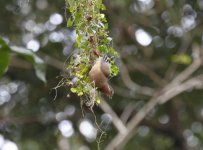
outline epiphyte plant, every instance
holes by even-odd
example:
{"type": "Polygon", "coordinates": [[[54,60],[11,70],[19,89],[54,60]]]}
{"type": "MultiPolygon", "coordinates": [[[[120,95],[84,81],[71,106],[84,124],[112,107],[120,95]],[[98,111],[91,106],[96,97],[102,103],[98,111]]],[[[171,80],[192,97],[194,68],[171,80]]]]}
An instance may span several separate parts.
{"type": "Polygon", "coordinates": [[[118,67],[115,64],[115,59],[119,56],[113,47],[112,39],[113,38],[109,37],[108,24],[105,15],[101,12],[107,9],[101,0],[66,0],[66,3],[71,14],[71,17],[67,21],[67,27],[71,27],[75,30],[77,37],[76,36],[75,48],[78,50],[75,50],[68,63],[66,68],[68,73],[65,77],[65,84],[70,86],[70,92],[77,94],[81,98],[81,102],[87,106],[92,108],[96,102],[96,104],[100,104],[100,98],[99,91],[104,92],[106,96],[111,96],[113,90],[107,82],[109,77],[111,78],[117,75],[119,71],[118,67]],[[111,59],[107,57],[111,55],[111,59]]]}

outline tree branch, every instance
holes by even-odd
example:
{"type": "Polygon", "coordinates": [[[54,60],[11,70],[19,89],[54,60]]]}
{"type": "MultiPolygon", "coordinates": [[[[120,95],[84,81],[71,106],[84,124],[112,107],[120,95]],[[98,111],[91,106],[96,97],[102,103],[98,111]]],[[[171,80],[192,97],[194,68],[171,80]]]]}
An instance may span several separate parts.
{"type": "Polygon", "coordinates": [[[106,101],[102,98],[100,105],[99,105],[102,110],[106,113],[110,114],[112,118],[112,121],[115,127],[116,127],[120,134],[125,134],[127,131],[127,129],[121,120],[109,105],[106,101]]]}
{"type": "Polygon", "coordinates": [[[127,131],[125,135],[118,133],[113,140],[109,143],[105,149],[105,150],[109,150],[122,149],[122,148],[130,138],[134,135],[134,131],[138,125],[152,109],[156,106],[161,102],[165,102],[170,99],[187,90],[195,87],[198,88],[203,87],[203,74],[197,77],[196,77],[184,82],[184,83],[179,85],[175,85],[163,93],[161,92],[157,92],[153,98],[145,105],[141,108],[137,114],[131,119],[127,125],[127,131]],[[160,94],[161,93],[163,94],[160,94]]]}
{"type": "Polygon", "coordinates": [[[177,76],[172,82],[165,86],[165,88],[159,92],[157,92],[153,98],[136,114],[127,125],[127,131],[125,135],[121,134],[118,134],[110,143],[106,148],[105,150],[113,150],[116,148],[122,148],[125,143],[134,135],[133,131],[137,126],[145,117],[158,103],[162,104],[179,94],[187,90],[195,87],[199,88],[203,86],[203,75],[193,78],[181,84],[178,84],[188,78],[190,75],[200,67],[201,61],[199,54],[200,49],[196,46],[193,50],[194,50],[194,54],[192,55],[196,57],[196,58],[193,63],[177,76]]]}
{"type": "Polygon", "coordinates": [[[132,80],[126,67],[123,62],[121,62],[120,73],[121,73],[121,77],[124,83],[127,88],[134,92],[136,91],[137,93],[149,96],[152,96],[154,92],[154,90],[152,88],[146,87],[141,86],[132,81],[132,80]]]}

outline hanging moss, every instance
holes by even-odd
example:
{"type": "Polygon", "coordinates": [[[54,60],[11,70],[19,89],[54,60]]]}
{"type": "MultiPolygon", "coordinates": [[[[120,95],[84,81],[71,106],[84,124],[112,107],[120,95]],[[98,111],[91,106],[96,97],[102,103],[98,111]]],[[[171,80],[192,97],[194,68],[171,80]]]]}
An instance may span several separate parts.
{"type": "Polygon", "coordinates": [[[91,83],[88,76],[90,70],[92,66],[95,62],[98,56],[105,56],[103,55],[113,56],[113,59],[110,60],[111,67],[110,68],[110,73],[111,71],[110,77],[116,76],[119,70],[115,64],[115,59],[118,55],[112,46],[112,38],[108,36],[109,33],[108,28],[108,24],[105,15],[100,11],[104,11],[106,8],[102,1],[103,0],[67,0],[68,7],[71,14],[71,17],[68,19],[67,24],[68,27],[72,27],[75,29],[77,37],[76,38],[76,42],[75,46],[77,50],[71,57],[69,61],[67,66],[68,74],[65,78],[66,84],[70,86],[70,91],[76,94],[81,98],[82,102],[86,104],[86,106],[92,107],[95,103],[100,103],[100,100],[97,88],[91,83]]]}

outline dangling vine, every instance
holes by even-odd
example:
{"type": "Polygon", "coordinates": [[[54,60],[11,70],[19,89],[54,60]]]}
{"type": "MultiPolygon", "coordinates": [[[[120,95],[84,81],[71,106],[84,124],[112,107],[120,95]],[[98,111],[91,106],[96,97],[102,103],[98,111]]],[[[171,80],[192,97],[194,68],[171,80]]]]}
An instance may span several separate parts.
{"type": "Polygon", "coordinates": [[[69,61],[67,66],[68,74],[65,78],[67,84],[71,87],[70,90],[71,92],[77,94],[81,98],[81,102],[87,106],[92,108],[96,102],[96,104],[100,104],[100,99],[98,90],[90,80],[89,77],[89,72],[91,68],[94,64],[98,57],[101,57],[105,55],[113,57],[110,61],[110,77],[116,76],[119,70],[115,63],[115,59],[118,55],[112,46],[113,45],[111,36],[109,38],[108,24],[105,15],[101,12],[105,10],[106,8],[102,1],[103,0],[66,0],[71,16],[67,21],[67,27],[73,27],[76,32],[77,38],[76,36],[76,41],[75,46],[77,50],[71,57],[69,61]]]}

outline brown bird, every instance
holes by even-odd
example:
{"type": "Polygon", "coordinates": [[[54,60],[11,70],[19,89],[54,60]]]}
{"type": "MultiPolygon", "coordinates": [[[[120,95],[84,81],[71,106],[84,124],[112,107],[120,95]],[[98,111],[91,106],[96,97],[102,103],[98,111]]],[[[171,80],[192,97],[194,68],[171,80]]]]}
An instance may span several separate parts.
{"type": "Polygon", "coordinates": [[[101,92],[105,93],[105,95],[109,97],[111,96],[113,92],[108,83],[107,80],[110,74],[110,64],[107,59],[107,58],[106,54],[104,57],[99,57],[96,61],[94,65],[92,67],[89,73],[89,77],[91,81],[95,84],[95,88],[96,86],[101,92]]]}

